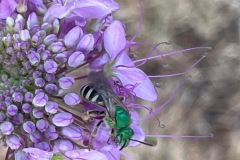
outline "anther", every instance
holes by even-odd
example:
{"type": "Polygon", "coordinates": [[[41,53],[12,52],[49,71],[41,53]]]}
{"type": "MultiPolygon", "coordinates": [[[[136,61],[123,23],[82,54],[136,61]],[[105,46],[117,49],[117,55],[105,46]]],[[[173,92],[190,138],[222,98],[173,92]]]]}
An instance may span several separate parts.
{"type": "Polygon", "coordinates": [[[158,88],[164,87],[163,86],[163,82],[158,82],[154,85],[158,88]]]}

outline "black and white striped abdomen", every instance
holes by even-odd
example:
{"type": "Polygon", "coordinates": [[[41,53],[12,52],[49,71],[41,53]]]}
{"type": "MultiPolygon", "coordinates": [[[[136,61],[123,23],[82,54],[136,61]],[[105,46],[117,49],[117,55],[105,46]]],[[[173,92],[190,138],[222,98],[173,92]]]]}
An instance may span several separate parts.
{"type": "Polygon", "coordinates": [[[87,101],[103,106],[104,106],[104,103],[103,98],[100,93],[97,93],[99,92],[95,89],[94,84],[90,83],[82,87],[81,91],[80,92],[81,96],[87,101]]]}

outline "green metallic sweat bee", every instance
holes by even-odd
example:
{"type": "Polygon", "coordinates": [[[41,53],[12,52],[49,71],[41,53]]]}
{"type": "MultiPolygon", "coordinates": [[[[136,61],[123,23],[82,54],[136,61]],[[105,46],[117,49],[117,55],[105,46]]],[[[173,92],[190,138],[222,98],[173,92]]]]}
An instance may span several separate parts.
{"type": "MultiPolygon", "coordinates": [[[[124,105],[118,96],[114,92],[103,80],[98,78],[99,79],[95,79],[94,83],[90,83],[82,87],[80,93],[84,100],[91,103],[96,104],[105,108],[106,110],[104,111],[90,110],[84,113],[83,115],[83,119],[87,120],[91,118],[97,118],[102,117],[102,119],[97,125],[92,134],[93,136],[96,134],[97,130],[101,123],[105,122],[112,130],[111,131],[111,138],[121,147],[120,150],[121,150],[125,147],[127,147],[130,141],[136,141],[143,144],[150,145],[151,147],[151,144],[132,139],[133,135],[134,137],[134,132],[132,128],[130,127],[132,122],[131,116],[128,110],[124,105]]],[[[90,143],[92,143],[92,140],[90,140],[90,143]]]]}

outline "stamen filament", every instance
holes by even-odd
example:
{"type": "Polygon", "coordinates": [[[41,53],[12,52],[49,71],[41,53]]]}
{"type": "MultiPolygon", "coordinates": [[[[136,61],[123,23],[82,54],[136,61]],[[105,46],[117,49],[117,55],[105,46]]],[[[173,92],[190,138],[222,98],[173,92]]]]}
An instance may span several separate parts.
{"type": "Polygon", "coordinates": [[[146,135],[146,137],[150,137],[163,138],[209,138],[214,136],[212,134],[203,136],[199,136],[185,135],[156,135],[150,134],[152,135],[148,134],[150,135],[146,135]]]}
{"type": "Polygon", "coordinates": [[[205,49],[210,50],[213,48],[209,47],[197,47],[193,48],[190,48],[182,50],[175,51],[160,55],[149,57],[133,61],[135,63],[145,61],[147,59],[148,60],[158,58],[161,56],[166,57],[166,56],[170,56],[175,54],[182,53],[189,51],[196,50],[205,49]]]}

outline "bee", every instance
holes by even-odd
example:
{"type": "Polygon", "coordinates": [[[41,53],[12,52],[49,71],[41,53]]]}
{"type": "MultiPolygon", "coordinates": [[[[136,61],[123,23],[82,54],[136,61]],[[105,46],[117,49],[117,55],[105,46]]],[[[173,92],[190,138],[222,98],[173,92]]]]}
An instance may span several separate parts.
{"type": "MultiPolygon", "coordinates": [[[[114,141],[120,146],[120,150],[124,149],[123,148],[127,147],[130,141],[136,141],[140,143],[152,146],[151,144],[133,139],[132,138],[134,135],[134,130],[130,127],[132,122],[131,116],[127,107],[123,104],[121,100],[116,94],[109,86],[106,82],[104,78],[99,78],[102,76],[97,76],[97,79],[96,76],[100,73],[93,73],[97,74],[94,77],[94,81],[82,87],[80,93],[84,100],[91,103],[98,105],[105,108],[105,111],[90,110],[88,111],[83,114],[83,119],[87,121],[87,120],[97,118],[101,118],[101,119],[96,126],[93,132],[92,133],[92,137],[96,135],[98,128],[103,122],[111,128],[111,137],[113,141],[114,141]]],[[[93,138],[92,139],[91,137],[89,144],[91,145],[93,138]]]]}

